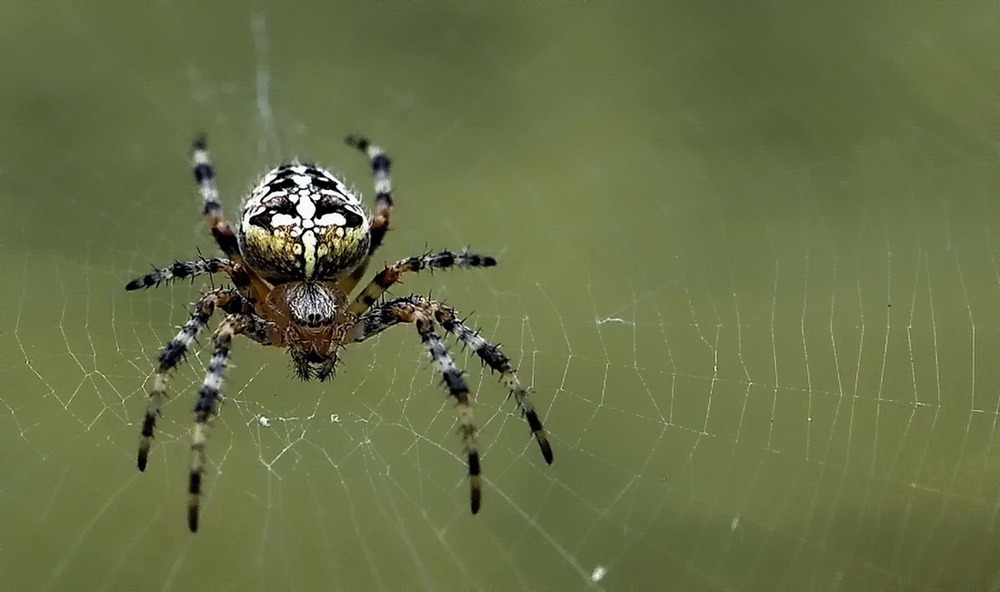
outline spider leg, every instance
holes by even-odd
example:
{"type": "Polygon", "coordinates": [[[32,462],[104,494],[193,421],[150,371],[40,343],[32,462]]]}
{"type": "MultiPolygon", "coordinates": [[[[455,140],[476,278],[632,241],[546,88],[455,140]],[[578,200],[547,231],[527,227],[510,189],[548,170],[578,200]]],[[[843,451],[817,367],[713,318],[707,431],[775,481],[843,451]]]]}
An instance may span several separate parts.
{"type": "Polygon", "coordinates": [[[215,172],[207,150],[207,137],[203,134],[197,137],[193,143],[192,160],[192,170],[203,200],[203,214],[215,240],[222,251],[235,263],[242,263],[242,258],[239,252],[238,242],[230,223],[224,219],[221,203],[215,181],[215,172]]]}
{"type": "Polygon", "coordinates": [[[513,396],[523,416],[528,423],[547,464],[553,464],[553,454],[546,433],[529,396],[529,391],[522,386],[509,359],[502,350],[479,335],[479,331],[471,329],[455,316],[453,309],[439,305],[435,309],[435,316],[444,328],[472,348],[485,364],[501,375],[501,381],[513,396]]]}
{"type": "Polygon", "coordinates": [[[405,320],[397,311],[401,308],[419,308],[428,316],[432,315],[444,328],[470,347],[491,370],[499,372],[504,385],[513,396],[523,416],[526,420],[540,448],[543,457],[548,464],[553,463],[553,455],[546,432],[529,396],[529,390],[522,386],[508,357],[498,346],[491,343],[456,317],[455,310],[433,300],[417,295],[411,295],[392,300],[372,308],[360,317],[355,328],[355,341],[362,341],[396,324],[405,320]]]}
{"type": "Polygon", "coordinates": [[[205,274],[212,274],[222,272],[232,273],[233,267],[229,260],[220,258],[209,258],[190,261],[176,261],[171,266],[153,271],[130,281],[126,285],[125,289],[129,291],[157,286],[162,283],[181,279],[190,278],[205,274]]]}
{"type": "Polygon", "coordinates": [[[389,227],[390,221],[390,216],[393,204],[391,179],[390,174],[391,160],[382,149],[370,142],[366,137],[351,135],[346,138],[346,143],[365,153],[370,159],[375,185],[376,210],[369,234],[371,239],[367,255],[364,259],[354,270],[349,277],[342,281],[341,288],[346,293],[350,293],[364,276],[371,257],[380,246],[389,227]]]}
{"type": "Polygon", "coordinates": [[[379,272],[375,277],[354,300],[349,308],[349,313],[360,314],[368,309],[394,284],[398,282],[402,274],[408,272],[418,272],[425,269],[446,269],[454,266],[463,267],[490,267],[496,265],[496,260],[491,256],[470,253],[466,248],[459,252],[444,251],[437,253],[430,253],[403,259],[379,272]]]}
{"type": "Polygon", "coordinates": [[[238,310],[251,307],[237,291],[229,289],[217,289],[207,293],[196,303],[194,311],[176,336],[166,344],[160,354],[154,378],[154,385],[148,396],[148,401],[141,432],[137,458],[138,469],[144,472],[147,462],[155,427],[155,422],[166,394],[167,373],[181,362],[191,344],[200,330],[205,326],[217,307],[227,311],[238,310]]]}
{"type": "Polygon", "coordinates": [[[224,373],[230,357],[232,339],[235,335],[246,334],[255,340],[266,333],[267,325],[266,321],[252,314],[230,314],[220,324],[213,337],[214,347],[212,357],[207,367],[207,372],[194,408],[195,422],[191,446],[191,461],[189,477],[188,527],[193,532],[197,532],[198,526],[202,480],[206,458],[205,450],[211,419],[218,414],[217,404],[225,400],[220,391],[224,373]]]}
{"type": "Polygon", "coordinates": [[[434,329],[433,313],[432,307],[426,306],[433,301],[415,301],[402,298],[387,303],[371,311],[358,321],[358,327],[371,327],[372,333],[358,336],[355,340],[361,341],[399,322],[415,324],[418,332],[432,360],[437,367],[450,394],[455,399],[462,438],[467,459],[470,484],[470,507],[473,514],[478,513],[481,502],[481,471],[477,440],[477,428],[475,424],[469,394],[469,389],[462,372],[456,365],[434,329]]]}

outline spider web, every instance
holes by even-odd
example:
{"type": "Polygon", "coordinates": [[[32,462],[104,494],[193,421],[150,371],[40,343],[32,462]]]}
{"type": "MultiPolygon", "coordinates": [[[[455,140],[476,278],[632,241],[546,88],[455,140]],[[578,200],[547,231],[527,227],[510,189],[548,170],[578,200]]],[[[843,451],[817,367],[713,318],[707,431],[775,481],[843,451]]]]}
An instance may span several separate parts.
{"type": "Polygon", "coordinates": [[[589,6],[300,8],[260,4],[243,13],[221,5],[99,6],[63,4],[42,11],[33,4],[5,8],[0,43],[9,95],[0,122],[4,211],[0,250],[0,578],[14,589],[123,588],[281,589],[980,588],[996,586],[1000,396],[1000,255],[997,244],[997,14],[983,4],[967,12],[928,6],[794,10],[789,8],[589,6]],[[417,276],[392,293],[430,293],[456,307],[513,358],[550,431],[556,462],[547,467],[505,392],[473,356],[450,344],[474,391],[485,482],[482,512],[472,518],[454,411],[412,327],[400,327],[347,350],[333,383],[296,382],[284,353],[238,339],[224,387],[227,400],[211,434],[201,533],[188,534],[184,518],[191,405],[208,360],[205,337],[174,376],[147,471],[135,471],[135,451],[153,361],[209,280],[126,294],[123,283],[153,265],[215,251],[202,224],[184,148],[200,129],[208,130],[228,216],[253,177],[278,160],[299,154],[336,167],[370,197],[367,163],[340,142],[346,132],[370,133],[394,156],[398,208],[377,264],[432,249],[471,246],[499,257],[498,268],[417,276]]]}

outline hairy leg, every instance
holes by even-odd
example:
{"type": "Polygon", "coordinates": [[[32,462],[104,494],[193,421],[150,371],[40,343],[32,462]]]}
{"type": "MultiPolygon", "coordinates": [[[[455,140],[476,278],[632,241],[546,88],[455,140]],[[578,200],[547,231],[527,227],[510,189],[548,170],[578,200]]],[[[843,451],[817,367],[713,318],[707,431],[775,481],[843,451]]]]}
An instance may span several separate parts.
{"type": "Polygon", "coordinates": [[[370,311],[371,318],[367,321],[363,319],[359,321],[359,327],[369,326],[370,320],[372,330],[371,334],[359,335],[355,340],[360,341],[398,323],[410,323],[414,324],[429,355],[440,373],[451,397],[455,399],[463,445],[466,456],[470,483],[470,507],[473,514],[478,513],[481,503],[481,471],[477,439],[477,428],[474,421],[468,386],[461,372],[434,330],[433,312],[429,308],[401,299],[386,304],[370,311]],[[376,322],[375,316],[382,320],[376,322]]]}
{"type": "Polygon", "coordinates": [[[231,258],[239,257],[238,244],[230,223],[224,219],[221,203],[215,181],[215,171],[207,150],[207,137],[203,134],[197,137],[193,143],[192,160],[192,170],[203,200],[203,213],[214,238],[224,253],[231,258]]]}
{"type": "Polygon", "coordinates": [[[500,347],[491,343],[457,317],[453,309],[431,299],[416,295],[412,295],[391,300],[373,308],[360,317],[355,328],[354,341],[362,341],[402,321],[414,313],[404,311],[419,310],[425,316],[433,318],[475,352],[486,365],[500,374],[501,381],[513,397],[538,444],[543,457],[548,464],[552,464],[554,456],[546,432],[529,395],[530,391],[521,384],[509,359],[500,347]]]}
{"type": "Polygon", "coordinates": [[[207,367],[207,372],[194,408],[195,422],[191,446],[191,461],[189,477],[188,527],[194,533],[198,529],[202,483],[206,458],[206,445],[212,418],[218,414],[218,406],[224,399],[221,393],[221,388],[225,369],[229,361],[233,336],[246,334],[255,340],[266,333],[266,322],[253,314],[230,314],[222,322],[213,336],[214,347],[212,357],[207,367]]]}
{"type": "Polygon", "coordinates": [[[137,458],[137,465],[140,471],[145,471],[155,427],[155,422],[166,394],[167,373],[182,361],[189,347],[199,332],[207,323],[216,308],[220,308],[228,312],[241,310],[250,307],[246,300],[232,289],[218,289],[207,293],[196,303],[194,311],[176,336],[166,344],[160,354],[153,381],[153,387],[150,391],[142,427],[137,458]]]}
{"type": "Polygon", "coordinates": [[[553,454],[546,433],[529,396],[529,391],[521,385],[516,373],[505,353],[497,346],[484,339],[477,330],[473,330],[456,317],[453,309],[442,306],[436,306],[435,317],[447,331],[453,334],[470,347],[491,370],[499,373],[501,382],[515,400],[523,416],[528,423],[547,464],[553,464],[553,454]]]}
{"type": "Polygon", "coordinates": [[[364,276],[372,256],[381,245],[389,228],[391,211],[393,206],[391,175],[390,177],[391,160],[382,149],[371,143],[366,137],[350,135],[346,139],[346,143],[358,149],[369,157],[375,184],[375,192],[376,210],[370,231],[371,240],[368,252],[365,258],[351,274],[341,282],[341,289],[346,293],[350,293],[364,276]]]}
{"type": "Polygon", "coordinates": [[[449,251],[444,251],[437,253],[429,253],[404,259],[383,269],[358,295],[349,307],[349,313],[360,314],[371,307],[391,286],[398,282],[404,273],[417,272],[424,270],[445,269],[453,267],[490,267],[496,265],[496,260],[490,256],[471,253],[467,250],[463,250],[457,253],[449,251]]]}
{"type": "Polygon", "coordinates": [[[160,269],[155,269],[150,273],[144,275],[127,282],[125,289],[129,291],[157,286],[161,283],[190,278],[192,279],[202,274],[213,274],[222,272],[231,273],[233,268],[230,260],[219,258],[203,258],[198,260],[188,261],[176,261],[171,266],[160,269]]]}

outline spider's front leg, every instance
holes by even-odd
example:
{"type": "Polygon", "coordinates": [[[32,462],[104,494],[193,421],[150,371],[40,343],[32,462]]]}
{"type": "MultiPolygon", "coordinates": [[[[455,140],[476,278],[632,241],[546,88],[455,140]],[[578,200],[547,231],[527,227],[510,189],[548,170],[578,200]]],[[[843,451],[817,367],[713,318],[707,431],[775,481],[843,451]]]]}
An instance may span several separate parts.
{"type": "Polygon", "coordinates": [[[137,458],[137,466],[142,472],[146,467],[155,427],[155,422],[166,394],[167,373],[182,361],[189,347],[199,332],[206,324],[216,309],[220,308],[230,313],[251,309],[250,305],[237,291],[230,289],[217,289],[207,293],[196,303],[194,311],[176,336],[166,344],[160,354],[154,378],[153,387],[150,392],[142,428],[137,458]]]}

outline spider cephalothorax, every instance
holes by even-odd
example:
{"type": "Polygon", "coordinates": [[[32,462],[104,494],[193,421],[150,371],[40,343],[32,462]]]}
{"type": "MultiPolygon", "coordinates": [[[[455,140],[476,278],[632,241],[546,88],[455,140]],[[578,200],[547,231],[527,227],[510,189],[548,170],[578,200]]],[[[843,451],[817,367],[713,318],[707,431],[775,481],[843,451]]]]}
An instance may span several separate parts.
{"type": "Polygon", "coordinates": [[[227,273],[234,286],[205,292],[188,321],[160,353],[142,426],[137,463],[140,471],[146,468],[156,420],[166,393],[166,375],[182,360],[189,346],[217,308],[228,314],[213,335],[214,350],[194,408],[195,418],[189,486],[188,522],[190,530],[197,531],[208,427],[222,399],[220,390],[234,335],[242,335],[261,344],[287,348],[299,378],[331,378],[341,347],[364,340],[398,323],[413,324],[456,403],[470,480],[470,504],[473,514],[479,511],[481,495],[480,463],[468,385],[435,331],[437,324],[469,346],[485,364],[498,373],[527,421],[547,463],[552,463],[553,455],[540,419],[506,355],[459,319],[453,309],[428,298],[415,295],[379,301],[403,273],[454,267],[488,267],[496,264],[492,257],[472,253],[444,251],[406,258],[384,268],[354,299],[349,298],[387,232],[393,202],[389,173],[391,161],[384,152],[365,138],[350,136],[346,142],[368,154],[375,179],[376,213],[370,217],[357,197],[333,173],[312,164],[288,163],[269,171],[247,196],[236,233],[223,216],[204,136],[194,141],[193,170],[200,189],[207,223],[225,257],[179,262],[128,282],[126,290],[152,287],[166,281],[209,273],[227,273]]]}
{"type": "Polygon", "coordinates": [[[273,335],[268,339],[271,343],[287,345],[297,375],[304,380],[314,377],[323,380],[331,377],[338,359],[335,353],[345,341],[346,332],[356,318],[347,311],[346,295],[322,281],[291,281],[275,285],[270,292],[264,308],[271,311],[271,328],[273,335]]]}

